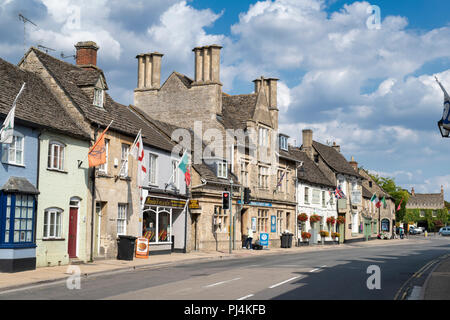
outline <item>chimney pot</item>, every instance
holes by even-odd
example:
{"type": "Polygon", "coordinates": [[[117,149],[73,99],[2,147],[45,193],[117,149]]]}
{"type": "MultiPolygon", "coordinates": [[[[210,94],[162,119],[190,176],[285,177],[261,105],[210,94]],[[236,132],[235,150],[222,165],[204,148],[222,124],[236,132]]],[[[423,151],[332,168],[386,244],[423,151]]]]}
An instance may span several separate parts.
{"type": "Polygon", "coordinates": [[[313,150],[312,146],[313,136],[313,131],[310,129],[306,129],[302,130],[302,141],[303,145],[302,147],[310,159],[313,159],[313,150]]]}
{"type": "Polygon", "coordinates": [[[356,172],[358,171],[358,163],[355,161],[353,155],[350,162],[349,162],[352,167],[353,167],[356,172]]]}
{"type": "Polygon", "coordinates": [[[412,187],[411,193],[414,197],[415,194],[414,187],[412,187]]]}
{"type": "Polygon", "coordinates": [[[97,66],[97,52],[99,48],[95,42],[91,41],[87,41],[83,42],[79,42],[75,45],[76,51],[76,63],[78,66],[87,67],[97,66]]]}

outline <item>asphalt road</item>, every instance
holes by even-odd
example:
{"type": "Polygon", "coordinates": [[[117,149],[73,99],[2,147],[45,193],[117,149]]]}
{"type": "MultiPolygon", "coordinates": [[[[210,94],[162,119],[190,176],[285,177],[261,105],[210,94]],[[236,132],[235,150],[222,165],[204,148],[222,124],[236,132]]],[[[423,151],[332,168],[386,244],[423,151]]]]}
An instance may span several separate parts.
{"type": "Polygon", "coordinates": [[[13,299],[41,300],[115,299],[126,300],[130,299],[169,300],[297,300],[320,299],[347,300],[380,300],[407,299],[411,294],[414,287],[420,288],[425,280],[432,262],[442,256],[450,253],[450,238],[434,237],[427,238],[417,237],[412,244],[387,246],[361,246],[356,243],[349,249],[310,251],[297,254],[265,255],[254,257],[174,265],[154,269],[131,271],[91,277],[81,280],[80,289],[68,290],[66,281],[4,292],[0,292],[0,300],[13,299]],[[370,266],[380,267],[378,273],[368,272],[370,266]],[[367,282],[375,288],[369,290],[367,282]],[[379,282],[374,278],[379,273],[379,282]]]}

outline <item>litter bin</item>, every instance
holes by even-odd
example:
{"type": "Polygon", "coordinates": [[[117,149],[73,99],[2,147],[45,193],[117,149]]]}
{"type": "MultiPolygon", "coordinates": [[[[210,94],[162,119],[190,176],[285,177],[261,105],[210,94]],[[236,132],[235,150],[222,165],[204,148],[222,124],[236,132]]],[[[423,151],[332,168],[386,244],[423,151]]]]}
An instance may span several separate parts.
{"type": "Polygon", "coordinates": [[[289,235],[285,233],[284,233],[280,236],[281,240],[281,248],[288,248],[289,242],[289,235]]]}
{"type": "Polygon", "coordinates": [[[133,260],[135,251],[135,245],[136,237],[133,236],[119,235],[118,242],[118,252],[117,259],[120,260],[133,260]]]}
{"type": "Polygon", "coordinates": [[[287,248],[291,248],[292,247],[292,243],[293,235],[294,234],[290,233],[288,234],[287,235],[288,238],[287,243],[288,241],[287,246],[288,244],[287,248]]]}

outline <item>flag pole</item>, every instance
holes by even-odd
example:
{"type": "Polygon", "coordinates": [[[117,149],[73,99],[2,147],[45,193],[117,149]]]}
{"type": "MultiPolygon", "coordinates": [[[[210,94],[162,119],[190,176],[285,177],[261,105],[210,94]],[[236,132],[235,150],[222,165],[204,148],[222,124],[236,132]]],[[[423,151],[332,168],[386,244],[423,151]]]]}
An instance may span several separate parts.
{"type": "Polygon", "coordinates": [[[125,158],[126,158],[124,162],[122,164],[116,179],[117,182],[117,178],[121,176],[120,175],[125,164],[128,163],[128,158],[131,150],[135,145],[137,142],[138,137],[141,132],[141,130],[140,129],[131,147],[128,149],[127,154],[125,158]]]}

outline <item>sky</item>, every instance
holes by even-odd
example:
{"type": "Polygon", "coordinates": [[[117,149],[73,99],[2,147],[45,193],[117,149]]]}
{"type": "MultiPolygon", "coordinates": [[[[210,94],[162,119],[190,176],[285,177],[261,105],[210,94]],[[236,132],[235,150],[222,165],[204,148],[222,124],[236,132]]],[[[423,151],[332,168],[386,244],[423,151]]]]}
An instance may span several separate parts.
{"type": "Polygon", "coordinates": [[[194,78],[194,47],[213,44],[222,45],[220,73],[224,91],[230,94],[244,94],[254,92],[253,80],[261,76],[278,78],[278,99],[280,131],[290,136],[290,143],[301,145],[301,129],[313,129],[313,140],[326,144],[334,141],[341,146],[341,151],[348,160],[353,156],[360,166],[382,176],[394,178],[401,187],[421,193],[438,193],[443,184],[446,200],[450,202],[450,139],[441,138],[436,122],[442,118],[443,94],[435,80],[436,75],[450,93],[450,1],[442,0],[351,1],[341,0],[269,0],[265,1],[173,0],[0,0],[0,57],[14,64],[18,63],[28,47],[41,45],[49,48],[48,53],[72,63],[76,42],[91,40],[99,44],[98,65],[105,72],[111,97],[124,105],[133,104],[133,92],[137,83],[137,54],[156,51],[163,53],[162,68],[162,84],[174,70],[194,78]],[[33,22],[25,25],[18,18],[19,12],[33,22]]]}

